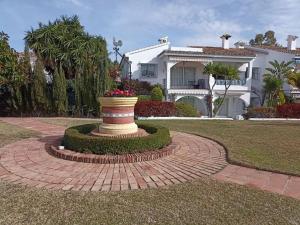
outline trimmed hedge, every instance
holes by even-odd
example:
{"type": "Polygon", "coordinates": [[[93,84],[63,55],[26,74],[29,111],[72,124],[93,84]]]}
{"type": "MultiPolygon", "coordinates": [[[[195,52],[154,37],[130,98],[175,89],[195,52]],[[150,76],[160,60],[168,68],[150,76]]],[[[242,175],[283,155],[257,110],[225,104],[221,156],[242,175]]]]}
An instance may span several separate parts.
{"type": "Polygon", "coordinates": [[[149,134],[148,136],[142,137],[121,138],[105,137],[101,137],[89,135],[90,132],[98,127],[98,124],[88,124],[77,126],[71,127],[66,129],[63,141],[64,145],[67,149],[83,153],[106,154],[118,154],[139,153],[163,148],[171,142],[170,134],[168,129],[164,127],[158,126],[145,125],[140,123],[138,127],[146,130],[149,134]]]}
{"type": "Polygon", "coordinates": [[[175,103],[176,109],[176,116],[181,117],[195,117],[200,116],[200,113],[198,113],[196,108],[193,107],[193,105],[187,103],[181,102],[177,102],[175,103]]]}
{"type": "Polygon", "coordinates": [[[149,117],[153,116],[158,117],[164,117],[175,116],[176,114],[176,108],[174,103],[172,102],[151,101],[140,101],[136,103],[134,111],[136,117],[149,117]]]}
{"type": "Polygon", "coordinates": [[[284,104],[277,107],[277,113],[279,117],[286,118],[300,118],[300,103],[296,103],[292,104],[284,104]]]}

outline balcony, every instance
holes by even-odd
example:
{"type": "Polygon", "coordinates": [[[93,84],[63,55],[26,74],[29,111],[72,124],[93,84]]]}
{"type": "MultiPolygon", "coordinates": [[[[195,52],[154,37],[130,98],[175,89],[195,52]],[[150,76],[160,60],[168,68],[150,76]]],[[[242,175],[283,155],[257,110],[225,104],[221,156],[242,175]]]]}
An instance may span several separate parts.
{"type": "Polygon", "coordinates": [[[198,81],[190,80],[185,80],[181,82],[171,82],[171,89],[208,89],[208,81],[205,79],[199,79],[198,81]]]}
{"type": "Polygon", "coordinates": [[[244,86],[246,84],[246,80],[244,79],[240,80],[216,80],[216,85],[225,85],[225,81],[227,85],[232,84],[230,85],[235,85],[244,86]]]}

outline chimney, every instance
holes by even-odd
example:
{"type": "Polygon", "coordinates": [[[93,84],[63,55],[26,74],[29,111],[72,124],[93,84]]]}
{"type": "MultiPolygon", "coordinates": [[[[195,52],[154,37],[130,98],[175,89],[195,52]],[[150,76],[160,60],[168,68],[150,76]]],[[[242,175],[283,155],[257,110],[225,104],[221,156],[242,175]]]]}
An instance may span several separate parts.
{"type": "Polygon", "coordinates": [[[229,49],[229,38],[232,36],[228,34],[225,34],[220,37],[222,40],[222,48],[227,49],[229,49]]]}
{"type": "Polygon", "coordinates": [[[160,38],[158,40],[160,44],[163,44],[168,42],[168,36],[160,38]]]}
{"type": "Polygon", "coordinates": [[[244,43],[246,42],[240,41],[239,41],[234,44],[236,48],[240,49],[244,49],[246,44],[244,43]]]}
{"type": "Polygon", "coordinates": [[[292,35],[288,35],[287,40],[287,49],[290,50],[296,50],[296,39],[299,37],[292,35]]]}

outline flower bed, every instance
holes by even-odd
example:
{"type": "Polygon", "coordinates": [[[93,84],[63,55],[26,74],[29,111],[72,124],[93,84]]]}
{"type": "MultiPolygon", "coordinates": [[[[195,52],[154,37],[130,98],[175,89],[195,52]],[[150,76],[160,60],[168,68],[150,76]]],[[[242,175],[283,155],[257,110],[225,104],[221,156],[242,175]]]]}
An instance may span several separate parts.
{"type": "Polygon", "coordinates": [[[160,117],[164,117],[175,116],[176,114],[176,108],[174,103],[172,102],[151,101],[139,101],[135,106],[134,113],[135,111],[135,116],[142,117],[149,117],[153,116],[160,117]]]}
{"type": "Polygon", "coordinates": [[[123,138],[109,137],[99,137],[89,135],[91,131],[97,128],[98,124],[87,124],[68,128],[65,132],[63,144],[67,149],[83,153],[104,154],[117,154],[138,153],[160,149],[171,143],[171,139],[170,134],[168,129],[164,127],[158,126],[153,126],[141,124],[138,124],[139,128],[145,129],[149,134],[148,136],[142,137],[123,138]]]}
{"type": "Polygon", "coordinates": [[[285,104],[277,107],[277,113],[279,117],[284,118],[300,118],[300,104],[298,103],[299,104],[293,103],[295,104],[285,104]]]}

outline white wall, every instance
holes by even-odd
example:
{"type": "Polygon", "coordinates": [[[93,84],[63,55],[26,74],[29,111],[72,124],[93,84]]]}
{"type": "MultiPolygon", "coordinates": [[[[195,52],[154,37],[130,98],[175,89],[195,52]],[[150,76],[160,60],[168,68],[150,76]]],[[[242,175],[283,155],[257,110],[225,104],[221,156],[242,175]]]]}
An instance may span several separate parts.
{"type": "Polygon", "coordinates": [[[166,68],[165,64],[162,60],[157,57],[162,51],[169,49],[169,47],[170,43],[163,43],[165,44],[161,44],[138,50],[127,53],[126,54],[126,55],[132,63],[131,67],[132,73],[132,79],[137,79],[142,81],[146,81],[152,84],[156,84],[158,83],[163,84],[163,79],[166,79],[166,68]],[[141,75],[140,64],[142,63],[148,63],[157,64],[158,71],[157,78],[142,78],[141,75]]]}

